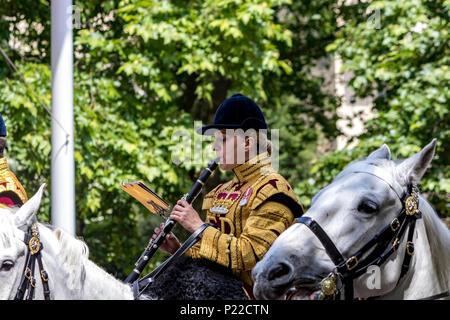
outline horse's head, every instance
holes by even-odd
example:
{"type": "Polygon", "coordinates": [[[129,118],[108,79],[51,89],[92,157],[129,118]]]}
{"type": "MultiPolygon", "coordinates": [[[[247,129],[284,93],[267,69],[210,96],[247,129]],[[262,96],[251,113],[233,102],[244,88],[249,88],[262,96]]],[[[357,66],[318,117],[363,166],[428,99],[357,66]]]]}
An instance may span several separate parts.
{"type": "MultiPolygon", "coordinates": [[[[304,215],[314,220],[320,225],[343,256],[347,259],[356,252],[392,221],[402,209],[401,197],[406,191],[408,183],[418,183],[432,160],[436,143],[435,139],[419,152],[406,160],[396,163],[392,161],[389,148],[384,145],[372,153],[364,160],[352,163],[337,176],[332,183],[323,189],[312,199],[311,208],[304,215]]],[[[295,288],[294,299],[311,299],[318,293],[320,281],[334,270],[335,266],[317,236],[304,224],[296,223],[278,237],[264,257],[255,267],[252,274],[255,281],[254,292],[258,298],[271,299],[282,298],[290,288],[295,288]]],[[[397,249],[379,269],[380,288],[376,291],[376,295],[383,295],[394,288],[398,280],[405,250],[404,244],[397,249]]],[[[355,291],[360,298],[374,295],[367,287],[367,281],[370,274],[365,274],[354,281],[355,291]]]]}
{"type": "Polygon", "coordinates": [[[1,208],[0,213],[0,300],[9,299],[13,298],[18,287],[24,271],[23,269],[27,248],[24,242],[24,234],[33,223],[36,222],[36,214],[39,208],[45,185],[44,183],[40,188],[38,192],[21,207],[13,209],[1,208]]]}

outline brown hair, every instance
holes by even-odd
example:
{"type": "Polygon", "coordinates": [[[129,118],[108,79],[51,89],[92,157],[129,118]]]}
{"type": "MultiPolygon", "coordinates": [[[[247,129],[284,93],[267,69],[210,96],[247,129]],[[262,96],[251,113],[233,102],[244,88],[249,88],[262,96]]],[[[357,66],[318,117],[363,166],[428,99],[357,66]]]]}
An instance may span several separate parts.
{"type": "Polygon", "coordinates": [[[268,138],[266,133],[265,130],[257,130],[259,131],[252,130],[248,130],[246,133],[246,137],[252,137],[255,141],[256,142],[257,154],[261,153],[266,152],[270,155],[272,151],[272,143],[268,138]]]}
{"type": "Polygon", "coordinates": [[[7,140],[6,137],[0,136],[0,157],[3,157],[4,155],[4,148],[5,150],[7,140]]]}

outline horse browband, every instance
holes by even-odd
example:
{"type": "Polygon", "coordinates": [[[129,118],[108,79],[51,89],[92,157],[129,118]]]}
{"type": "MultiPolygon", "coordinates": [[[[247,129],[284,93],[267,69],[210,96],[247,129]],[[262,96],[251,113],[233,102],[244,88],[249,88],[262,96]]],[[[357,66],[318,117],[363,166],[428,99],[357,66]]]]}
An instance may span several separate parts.
{"type": "Polygon", "coordinates": [[[26,300],[32,300],[34,296],[34,290],[36,286],[36,280],[34,276],[35,263],[37,259],[40,275],[42,280],[44,296],[45,300],[50,300],[50,292],[48,282],[48,275],[43,267],[42,258],[40,253],[43,248],[42,243],[40,242],[38,229],[36,224],[33,224],[25,235],[23,241],[27,246],[28,250],[25,262],[23,276],[14,299],[17,300],[23,300],[26,292],[27,292],[27,296],[26,300]]]}
{"type": "Polygon", "coordinates": [[[321,242],[336,268],[328,277],[322,280],[322,294],[329,296],[340,297],[340,289],[336,288],[335,279],[340,278],[345,289],[345,300],[353,300],[353,280],[366,272],[369,266],[374,265],[379,266],[384,263],[389,256],[398,249],[400,240],[409,225],[406,251],[398,283],[407,272],[410,264],[411,258],[414,253],[414,249],[413,238],[416,220],[421,217],[421,213],[418,208],[418,190],[416,184],[408,184],[407,191],[404,196],[400,199],[402,203],[402,208],[399,215],[392,220],[389,225],[384,228],[378,233],[356,253],[346,260],[325,232],[318,223],[309,217],[301,217],[295,222],[304,224],[314,233],[321,242]],[[367,257],[361,260],[364,253],[374,246],[376,246],[367,257]]]}

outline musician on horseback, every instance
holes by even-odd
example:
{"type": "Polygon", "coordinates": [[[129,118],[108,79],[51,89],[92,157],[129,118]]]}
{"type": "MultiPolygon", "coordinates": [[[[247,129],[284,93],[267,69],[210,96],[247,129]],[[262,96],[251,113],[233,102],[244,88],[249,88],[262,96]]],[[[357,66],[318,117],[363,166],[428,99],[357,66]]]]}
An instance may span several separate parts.
{"type": "Polygon", "coordinates": [[[7,139],[7,131],[6,126],[3,119],[0,114],[0,207],[20,207],[28,200],[26,192],[22,185],[13,172],[10,171],[7,161],[6,157],[4,155],[4,151],[6,147],[7,139]]]}
{"type": "MultiPolygon", "coordinates": [[[[244,289],[249,297],[253,299],[251,270],[264,255],[277,237],[293,223],[295,218],[303,214],[303,208],[286,179],[274,170],[271,163],[271,143],[267,139],[267,125],[261,110],[254,101],[240,94],[234,94],[220,105],[215,115],[214,123],[198,129],[197,133],[204,135],[214,135],[213,149],[216,153],[222,170],[232,170],[234,174],[233,179],[217,186],[203,198],[202,210],[207,210],[206,221],[215,225],[206,228],[200,241],[184,254],[194,258],[205,258],[231,269],[232,273],[244,283],[244,289]]],[[[178,222],[188,231],[192,233],[204,224],[198,213],[184,200],[179,200],[173,209],[169,218],[178,222]]],[[[170,233],[160,248],[167,253],[173,254],[181,245],[177,237],[170,233]]],[[[159,233],[161,228],[155,228],[154,239],[159,233]]]]}

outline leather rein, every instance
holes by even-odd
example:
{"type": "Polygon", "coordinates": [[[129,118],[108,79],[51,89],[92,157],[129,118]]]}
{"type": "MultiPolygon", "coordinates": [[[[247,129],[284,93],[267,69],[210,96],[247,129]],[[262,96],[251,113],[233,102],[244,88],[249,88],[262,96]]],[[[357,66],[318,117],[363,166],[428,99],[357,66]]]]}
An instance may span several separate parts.
{"type": "MultiPolygon", "coordinates": [[[[335,265],[334,271],[321,281],[321,293],[317,298],[322,299],[326,298],[339,300],[341,296],[341,289],[344,288],[344,296],[345,300],[354,300],[354,295],[353,280],[365,273],[370,266],[380,266],[398,249],[400,240],[408,228],[408,231],[405,256],[404,256],[400,274],[397,285],[408,271],[411,259],[414,254],[414,247],[413,238],[416,220],[422,218],[422,214],[418,208],[419,206],[418,187],[414,184],[408,184],[407,190],[401,198],[399,194],[399,186],[394,182],[389,183],[387,177],[378,175],[375,168],[370,171],[354,171],[358,173],[365,173],[370,174],[386,182],[390,187],[396,193],[402,204],[402,208],[399,214],[386,226],[380,231],[358,251],[346,259],[344,257],[327,234],[316,221],[309,217],[305,216],[297,219],[296,223],[301,223],[307,226],[315,235],[320,241],[325,249],[327,254],[335,265]],[[362,256],[372,248],[375,248],[364,258],[362,256]],[[341,282],[339,288],[337,282],[341,282]]],[[[427,300],[442,298],[450,295],[450,290],[447,291],[430,297],[422,299],[427,300]]]]}
{"type": "Polygon", "coordinates": [[[33,224],[24,235],[23,241],[26,245],[28,250],[27,251],[22,279],[17,290],[14,300],[22,300],[25,298],[25,294],[27,293],[26,300],[33,300],[36,286],[36,279],[34,275],[35,266],[37,260],[41,279],[43,286],[43,292],[45,300],[50,300],[50,291],[48,283],[49,278],[47,273],[43,266],[41,252],[43,246],[40,241],[38,228],[36,224],[33,224]]]}

